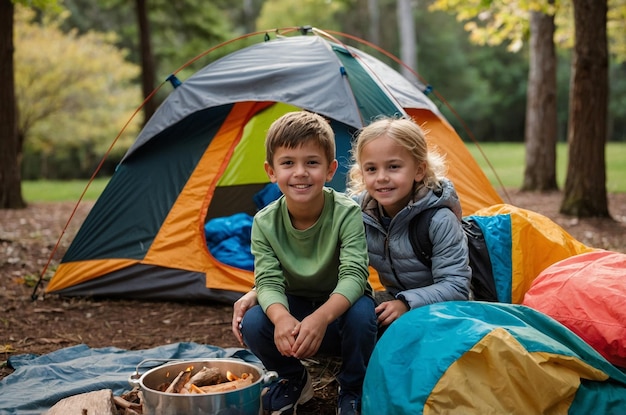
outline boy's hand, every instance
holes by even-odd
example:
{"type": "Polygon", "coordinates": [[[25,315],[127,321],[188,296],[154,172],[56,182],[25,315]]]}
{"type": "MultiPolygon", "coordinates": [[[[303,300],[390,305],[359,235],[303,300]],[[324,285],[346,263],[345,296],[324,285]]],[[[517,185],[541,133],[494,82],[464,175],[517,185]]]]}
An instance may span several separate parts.
{"type": "Polygon", "coordinates": [[[394,300],[390,301],[386,301],[382,303],[375,308],[375,311],[378,317],[377,319],[378,323],[382,326],[387,326],[397,319],[403,314],[407,312],[408,310],[405,304],[400,300],[394,300]]]}
{"type": "Polygon", "coordinates": [[[298,359],[302,359],[310,357],[316,354],[321,344],[327,329],[327,324],[326,319],[319,315],[319,313],[313,313],[305,318],[294,330],[295,342],[292,347],[292,355],[298,359]]]}
{"type": "Polygon", "coordinates": [[[275,320],[274,341],[276,346],[281,355],[291,357],[296,357],[292,350],[296,340],[296,335],[300,322],[290,314],[286,314],[276,321],[275,320]]]}
{"type": "Polygon", "coordinates": [[[240,324],[246,311],[258,304],[256,291],[251,290],[235,302],[233,306],[232,331],[235,336],[241,345],[245,346],[242,335],[240,329],[240,324]]]}

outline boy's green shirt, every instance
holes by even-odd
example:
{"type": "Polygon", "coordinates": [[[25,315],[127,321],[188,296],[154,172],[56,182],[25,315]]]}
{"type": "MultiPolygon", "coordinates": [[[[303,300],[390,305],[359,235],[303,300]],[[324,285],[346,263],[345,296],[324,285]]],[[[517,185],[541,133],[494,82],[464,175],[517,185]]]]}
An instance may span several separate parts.
{"type": "Polygon", "coordinates": [[[255,215],[252,227],[251,249],[255,259],[255,283],[259,303],[265,312],[270,305],[277,303],[282,304],[288,309],[286,294],[311,298],[312,301],[325,302],[332,293],[342,294],[352,304],[365,293],[372,296],[373,292],[368,282],[368,257],[365,233],[360,207],[350,198],[329,188],[324,188],[325,203],[320,218],[313,226],[305,230],[297,230],[292,225],[284,196],[264,208],[255,215]]]}

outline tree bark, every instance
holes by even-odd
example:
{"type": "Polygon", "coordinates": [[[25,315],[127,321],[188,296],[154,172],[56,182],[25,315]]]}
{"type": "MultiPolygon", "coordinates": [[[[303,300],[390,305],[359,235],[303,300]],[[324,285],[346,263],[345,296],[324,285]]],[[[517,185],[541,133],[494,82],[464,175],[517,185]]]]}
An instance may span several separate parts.
{"type": "Polygon", "coordinates": [[[368,33],[369,41],[376,45],[380,45],[380,14],[378,0],[368,0],[367,2],[370,21],[368,33]]]}
{"type": "MultiPolygon", "coordinates": [[[[411,0],[397,0],[397,15],[399,35],[400,51],[400,58],[407,66],[417,72],[417,48],[415,36],[416,36],[415,29],[412,4],[411,0]]],[[[403,66],[400,69],[402,74],[409,79],[413,78],[412,72],[403,66]]]]}
{"type": "Polygon", "coordinates": [[[3,86],[0,90],[0,208],[7,208],[11,209],[24,208],[26,205],[23,199],[21,189],[21,161],[22,146],[19,139],[17,127],[17,106],[15,94],[14,67],[13,21],[14,15],[14,3],[10,0],[0,0],[0,77],[3,86]]]}
{"type": "MultiPolygon", "coordinates": [[[[155,87],[155,67],[151,44],[151,35],[146,5],[146,0],[136,0],[136,9],[139,29],[142,73],[142,89],[143,97],[146,98],[152,93],[155,87]]],[[[144,116],[144,125],[152,116],[157,108],[157,103],[154,97],[145,103],[143,108],[144,116]]]]}
{"type": "Polygon", "coordinates": [[[575,43],[572,63],[568,130],[569,158],[563,199],[560,209],[560,213],[581,217],[609,217],[606,184],[605,148],[607,137],[608,86],[607,4],[607,0],[573,0],[575,31],[575,43]]]}
{"type": "Polygon", "coordinates": [[[245,28],[245,33],[252,33],[255,29],[255,16],[253,0],[243,0],[242,10],[243,24],[245,28]]]}
{"type": "Polygon", "coordinates": [[[526,151],[524,179],[522,190],[529,191],[542,191],[557,190],[556,169],[557,115],[557,107],[556,98],[557,92],[556,58],[555,47],[553,38],[555,29],[554,16],[535,11],[530,11],[530,53],[525,132],[525,145],[526,151]]]}

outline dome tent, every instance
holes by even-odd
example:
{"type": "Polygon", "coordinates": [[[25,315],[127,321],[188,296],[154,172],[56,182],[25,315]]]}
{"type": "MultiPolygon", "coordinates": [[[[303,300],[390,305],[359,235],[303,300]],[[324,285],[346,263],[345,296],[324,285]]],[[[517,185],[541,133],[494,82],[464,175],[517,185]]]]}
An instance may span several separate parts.
{"type": "Polygon", "coordinates": [[[350,159],[349,152],[353,133],[380,115],[408,115],[425,128],[430,143],[446,156],[450,169],[449,177],[454,181],[466,214],[502,201],[457,134],[430,100],[417,80],[409,80],[381,61],[318,30],[314,29],[295,36],[282,36],[243,48],[209,64],[175,88],[148,122],[124,157],[71,244],[45,291],[70,296],[115,297],[141,299],[195,300],[206,299],[231,302],[252,286],[253,272],[217,260],[207,248],[204,231],[206,221],[243,212],[252,215],[258,208],[253,199],[269,182],[263,169],[265,133],[271,122],[286,112],[301,109],[316,112],[329,119],[336,135],[339,169],[330,186],[343,191],[350,159]]]}

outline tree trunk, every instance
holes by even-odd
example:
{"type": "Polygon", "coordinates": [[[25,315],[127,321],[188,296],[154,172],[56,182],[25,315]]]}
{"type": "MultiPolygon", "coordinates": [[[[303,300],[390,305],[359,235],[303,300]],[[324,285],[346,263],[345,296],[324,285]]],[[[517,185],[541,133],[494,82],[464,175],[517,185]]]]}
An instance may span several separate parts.
{"type": "Polygon", "coordinates": [[[13,24],[14,12],[14,6],[12,0],[0,0],[0,77],[2,84],[0,91],[0,208],[7,208],[11,209],[24,208],[26,205],[22,197],[21,186],[21,165],[20,161],[22,149],[18,135],[17,124],[17,108],[15,95],[14,68],[13,24]]]}
{"type": "MultiPolygon", "coordinates": [[[[399,35],[400,51],[400,59],[410,68],[417,71],[417,48],[415,36],[416,36],[414,22],[412,4],[411,0],[397,0],[397,15],[399,35]]],[[[404,67],[401,68],[401,73],[410,79],[414,78],[410,71],[404,67]]]]}
{"type": "Polygon", "coordinates": [[[368,9],[370,21],[368,34],[369,38],[368,40],[374,44],[380,46],[380,14],[378,0],[368,0],[368,9]]]}
{"type": "MultiPolygon", "coordinates": [[[[151,45],[151,36],[146,6],[146,0],[136,0],[136,9],[139,29],[142,73],[142,89],[143,97],[146,98],[152,93],[155,87],[155,73],[154,60],[151,45]]],[[[157,106],[157,101],[153,98],[145,102],[143,109],[144,113],[144,124],[150,119],[156,110],[157,106]]]]}
{"type": "Polygon", "coordinates": [[[607,0],[574,0],[575,43],[571,71],[569,120],[568,127],[569,158],[563,199],[560,209],[560,213],[581,217],[609,217],[606,184],[605,147],[607,136],[608,85],[607,7],[607,0]]]}
{"type": "Polygon", "coordinates": [[[243,24],[245,28],[245,33],[252,33],[255,29],[255,16],[253,0],[243,0],[242,13],[243,20],[243,24]]]}
{"type": "Polygon", "coordinates": [[[557,87],[555,46],[553,38],[555,29],[554,16],[535,11],[530,11],[530,54],[525,133],[525,145],[526,151],[524,181],[521,190],[532,191],[545,191],[558,189],[556,174],[557,111],[556,95],[557,87]]]}

